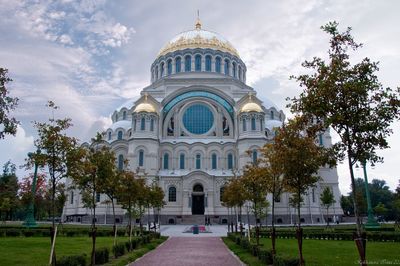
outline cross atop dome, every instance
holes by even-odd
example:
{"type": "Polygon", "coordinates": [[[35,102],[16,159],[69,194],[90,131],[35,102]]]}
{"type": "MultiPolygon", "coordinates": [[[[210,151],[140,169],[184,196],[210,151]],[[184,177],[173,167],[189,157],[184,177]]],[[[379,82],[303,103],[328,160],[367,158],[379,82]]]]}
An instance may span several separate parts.
{"type": "Polygon", "coordinates": [[[197,19],[195,24],[195,28],[198,30],[200,30],[202,25],[199,17],[199,10],[197,10],[197,19]]]}

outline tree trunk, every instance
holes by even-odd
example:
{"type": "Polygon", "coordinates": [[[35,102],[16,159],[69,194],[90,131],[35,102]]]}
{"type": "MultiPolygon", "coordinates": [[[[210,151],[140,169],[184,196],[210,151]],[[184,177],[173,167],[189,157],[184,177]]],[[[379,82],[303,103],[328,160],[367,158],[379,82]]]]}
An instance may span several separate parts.
{"type": "Polygon", "coordinates": [[[298,217],[298,227],[296,231],[296,236],[298,241],[298,245],[299,255],[300,265],[304,265],[303,253],[302,246],[302,241],[303,231],[301,227],[301,212],[300,214],[301,203],[300,199],[301,195],[299,191],[298,194],[298,201],[297,205],[298,217]]]}
{"type": "Polygon", "coordinates": [[[327,227],[329,227],[329,205],[327,208],[327,227]]]}
{"type": "Polygon", "coordinates": [[[350,173],[352,190],[353,192],[353,203],[354,211],[356,218],[357,233],[354,239],[354,240],[356,244],[360,259],[360,265],[365,266],[367,265],[366,260],[366,242],[363,238],[362,232],[361,221],[357,206],[356,198],[357,192],[354,175],[352,162],[351,153],[351,145],[349,144],[347,148],[348,161],[350,173]]]}
{"type": "Polygon", "coordinates": [[[92,174],[93,190],[92,195],[93,209],[92,228],[92,245],[91,262],[91,266],[94,266],[95,264],[95,256],[96,238],[96,194],[95,177],[95,173],[92,174]]]}
{"type": "Polygon", "coordinates": [[[116,230],[117,230],[116,223],[115,209],[115,205],[113,200],[114,199],[110,198],[112,203],[113,219],[114,219],[113,224],[113,228],[114,244],[115,247],[116,243],[116,235],[117,237],[116,230]]]}
{"type": "Polygon", "coordinates": [[[273,193],[272,206],[272,211],[271,209],[272,219],[271,223],[272,229],[271,234],[272,248],[271,252],[273,256],[276,254],[276,244],[275,246],[276,240],[275,221],[275,214],[274,209],[275,205],[274,201],[275,202],[274,194],[273,193]]]}
{"type": "Polygon", "coordinates": [[[242,215],[242,207],[240,204],[239,209],[239,217],[240,221],[239,219],[240,223],[240,237],[244,236],[243,235],[243,230],[242,215]]]}
{"type": "Polygon", "coordinates": [[[236,235],[238,231],[237,228],[238,230],[237,225],[237,210],[235,205],[234,209],[234,213],[235,225],[235,231],[236,235]]]}

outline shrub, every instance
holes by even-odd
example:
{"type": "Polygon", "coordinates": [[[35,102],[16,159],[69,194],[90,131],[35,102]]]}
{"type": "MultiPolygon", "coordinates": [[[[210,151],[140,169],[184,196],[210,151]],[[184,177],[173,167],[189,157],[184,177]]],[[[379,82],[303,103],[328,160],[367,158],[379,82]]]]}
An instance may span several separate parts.
{"type": "Polygon", "coordinates": [[[95,263],[98,264],[104,264],[108,262],[109,260],[109,249],[105,247],[104,248],[96,249],[95,252],[95,263]]]}
{"type": "Polygon", "coordinates": [[[32,231],[23,231],[24,236],[26,237],[30,237],[34,235],[34,232],[32,231]]]}
{"type": "Polygon", "coordinates": [[[113,246],[113,253],[115,257],[116,258],[125,254],[125,244],[123,243],[117,243],[117,244],[113,246]]]}
{"type": "Polygon", "coordinates": [[[264,264],[269,265],[273,264],[273,256],[271,251],[267,250],[260,249],[258,255],[259,260],[264,264]]]}
{"type": "Polygon", "coordinates": [[[21,236],[21,230],[10,229],[12,230],[7,230],[6,232],[6,236],[9,237],[14,237],[21,236]]]}
{"type": "Polygon", "coordinates": [[[65,256],[64,256],[57,260],[56,263],[57,266],[85,266],[86,264],[86,255],[84,254],[81,255],[65,256]]]}
{"type": "Polygon", "coordinates": [[[76,232],[74,231],[66,231],[66,233],[65,233],[67,237],[71,237],[75,236],[76,232]]]}
{"type": "Polygon", "coordinates": [[[298,258],[290,258],[278,256],[275,256],[273,263],[273,265],[278,266],[296,266],[300,265],[299,260],[298,258]]]}

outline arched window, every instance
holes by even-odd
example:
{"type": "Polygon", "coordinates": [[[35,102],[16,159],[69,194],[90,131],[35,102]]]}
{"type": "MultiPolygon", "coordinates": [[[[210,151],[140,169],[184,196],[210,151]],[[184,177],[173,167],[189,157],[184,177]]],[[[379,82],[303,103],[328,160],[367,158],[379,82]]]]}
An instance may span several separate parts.
{"type": "Polygon", "coordinates": [[[122,140],[123,136],[123,132],[122,131],[118,131],[118,135],[117,138],[118,140],[122,140]]]}
{"type": "Polygon", "coordinates": [[[185,58],[185,72],[190,72],[191,70],[191,56],[189,55],[188,54],[185,58]]]}
{"type": "Polygon", "coordinates": [[[200,154],[196,154],[196,155],[195,163],[196,169],[201,169],[201,156],[200,154]]]}
{"type": "Polygon", "coordinates": [[[118,113],[116,113],[115,118],[116,121],[118,121],[118,113]]]}
{"type": "Polygon", "coordinates": [[[180,73],[181,71],[181,58],[179,57],[178,56],[175,60],[175,73],[180,73]]]}
{"type": "Polygon", "coordinates": [[[237,75],[236,71],[237,67],[236,68],[236,63],[234,62],[232,63],[232,67],[233,77],[237,78],[235,77],[237,76],[236,73],[237,75]]]}
{"type": "Polygon", "coordinates": [[[100,198],[101,194],[100,193],[96,193],[96,203],[100,202],[100,198]]]}
{"type": "Polygon", "coordinates": [[[159,78],[158,73],[158,66],[156,66],[155,71],[155,79],[158,79],[159,78]]]}
{"type": "Polygon", "coordinates": [[[180,162],[180,169],[185,169],[185,155],[182,153],[181,153],[179,158],[180,162]]]}
{"type": "Polygon", "coordinates": [[[154,120],[155,119],[151,118],[150,123],[150,131],[154,131],[154,120]]]}
{"type": "Polygon", "coordinates": [[[253,116],[251,119],[251,130],[256,130],[256,120],[253,116]]]}
{"type": "Polygon", "coordinates": [[[229,152],[227,159],[228,162],[226,163],[228,164],[227,167],[229,170],[233,169],[233,155],[230,153],[229,152]]]}
{"type": "Polygon", "coordinates": [[[243,117],[242,124],[242,128],[243,132],[247,131],[247,120],[244,118],[243,117]]]}
{"type": "Polygon", "coordinates": [[[133,121],[133,125],[134,129],[132,130],[136,131],[136,125],[137,121],[135,118],[133,121]]]}
{"type": "Polygon", "coordinates": [[[138,163],[140,167],[143,167],[144,165],[144,152],[145,151],[141,150],[139,152],[139,161],[138,163]]]}
{"type": "Polygon", "coordinates": [[[270,112],[270,119],[273,120],[274,120],[274,113],[272,109],[270,112]]]}
{"type": "Polygon", "coordinates": [[[141,129],[142,131],[145,130],[145,118],[141,118],[141,129]]]}
{"type": "Polygon", "coordinates": [[[121,153],[118,157],[118,170],[122,171],[124,167],[124,158],[122,154],[121,153]]]}
{"type": "Polygon", "coordinates": [[[207,71],[211,71],[211,57],[212,56],[208,55],[205,57],[205,70],[207,71]]]}
{"type": "Polygon", "coordinates": [[[111,138],[112,133],[110,132],[108,132],[108,139],[110,142],[111,138]]]}
{"type": "Polygon", "coordinates": [[[215,62],[215,72],[220,73],[221,73],[221,59],[220,57],[216,57],[215,62]]]}
{"type": "Polygon", "coordinates": [[[71,191],[70,196],[70,204],[73,204],[74,200],[74,191],[71,191]]]}
{"type": "Polygon", "coordinates": [[[195,71],[201,71],[201,59],[202,61],[201,55],[196,55],[195,58],[195,71]]]}
{"type": "Polygon", "coordinates": [[[242,80],[242,72],[240,64],[238,67],[238,76],[239,80],[242,80]]]}
{"type": "Polygon", "coordinates": [[[160,77],[163,77],[164,75],[164,63],[161,63],[160,68],[160,77]]]}
{"type": "Polygon", "coordinates": [[[176,202],[176,188],[174,186],[170,186],[172,187],[169,187],[168,192],[168,201],[171,202],[176,202]]]}
{"type": "Polygon", "coordinates": [[[315,190],[313,187],[312,192],[312,202],[315,203],[315,190]]]}
{"type": "Polygon", "coordinates": [[[223,196],[225,188],[223,185],[221,188],[220,186],[220,202],[223,202],[223,196]]]}
{"type": "Polygon", "coordinates": [[[257,162],[258,157],[257,150],[253,150],[252,153],[252,160],[253,164],[256,164],[257,162]]]}
{"type": "Polygon", "coordinates": [[[214,152],[211,157],[211,166],[212,170],[216,170],[217,168],[217,156],[214,152]]]}
{"type": "Polygon", "coordinates": [[[123,111],[123,120],[126,120],[126,111],[123,111]]]}
{"type": "Polygon", "coordinates": [[[168,170],[169,168],[169,154],[167,153],[165,153],[163,159],[163,166],[164,170],[168,170]]]}
{"type": "Polygon", "coordinates": [[[224,73],[225,75],[229,75],[229,67],[230,61],[227,59],[225,59],[224,69],[224,73]]]}
{"type": "Polygon", "coordinates": [[[319,139],[319,145],[322,146],[323,146],[323,134],[320,134],[318,135],[319,139]]]}
{"type": "Polygon", "coordinates": [[[171,59],[167,61],[167,74],[170,75],[172,74],[172,60],[171,59]]]}

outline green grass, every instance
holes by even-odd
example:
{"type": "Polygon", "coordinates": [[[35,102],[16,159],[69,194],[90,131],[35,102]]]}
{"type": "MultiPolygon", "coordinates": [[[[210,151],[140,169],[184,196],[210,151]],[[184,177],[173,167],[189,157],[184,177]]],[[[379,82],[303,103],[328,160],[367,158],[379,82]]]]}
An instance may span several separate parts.
{"type": "Polygon", "coordinates": [[[251,255],[248,251],[244,249],[228,238],[226,237],[224,237],[222,238],[224,242],[233,253],[240,258],[241,261],[243,262],[247,265],[254,266],[262,266],[263,264],[255,257],[251,255]]]}
{"type": "MultiPolygon", "coordinates": [[[[357,265],[358,257],[358,253],[354,241],[314,240],[303,240],[303,255],[307,265],[357,265]]],[[[374,264],[385,265],[397,263],[400,263],[399,257],[400,243],[390,242],[367,242],[367,259],[371,265],[374,264]]],[[[298,257],[297,239],[277,239],[276,247],[278,255],[293,257],[298,257]]],[[[271,248],[271,239],[262,238],[260,242],[266,250],[271,248]]],[[[260,265],[248,262],[244,260],[248,265],[260,265]]],[[[230,244],[234,244],[232,240],[230,244]]],[[[237,255],[242,259],[238,253],[237,255]]]]}
{"type": "MultiPolygon", "coordinates": [[[[0,265],[30,265],[34,266],[38,265],[47,265],[49,260],[50,248],[50,238],[44,237],[2,237],[0,240],[0,265]]],[[[86,253],[89,259],[92,245],[91,244],[91,237],[58,237],[56,240],[56,253],[57,257],[72,255],[78,255],[86,253]]],[[[113,243],[113,237],[98,237],[96,240],[96,248],[107,247],[110,249],[110,258],[113,257],[111,250],[113,243]]],[[[133,260],[155,247],[165,239],[156,239],[150,243],[139,248],[137,252],[133,252],[136,254],[133,260]]],[[[128,240],[128,237],[118,237],[118,242],[124,242],[128,240]]],[[[134,253],[129,253],[128,255],[118,258],[118,261],[126,258],[134,253]]],[[[109,264],[112,265],[121,265],[119,264],[109,264]]]]}

